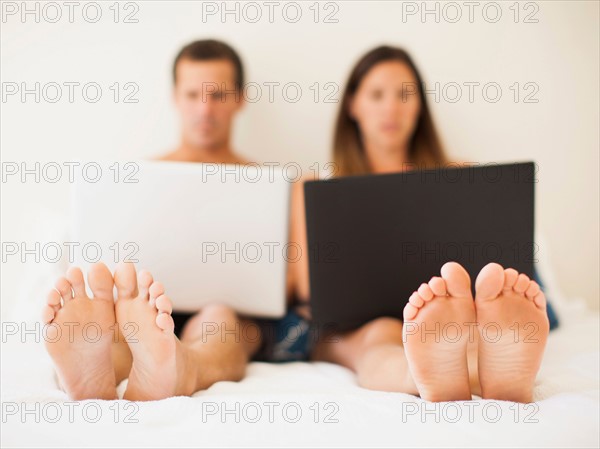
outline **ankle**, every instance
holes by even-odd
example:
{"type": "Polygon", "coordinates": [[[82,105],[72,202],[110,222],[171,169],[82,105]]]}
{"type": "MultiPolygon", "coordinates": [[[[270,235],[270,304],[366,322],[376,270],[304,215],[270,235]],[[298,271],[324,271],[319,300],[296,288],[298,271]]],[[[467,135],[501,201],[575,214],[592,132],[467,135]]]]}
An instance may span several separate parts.
{"type": "Polygon", "coordinates": [[[198,352],[189,346],[177,341],[177,364],[176,362],[178,377],[176,390],[178,395],[184,395],[189,396],[201,389],[201,379],[200,377],[203,371],[199,368],[202,364],[198,352]]]}

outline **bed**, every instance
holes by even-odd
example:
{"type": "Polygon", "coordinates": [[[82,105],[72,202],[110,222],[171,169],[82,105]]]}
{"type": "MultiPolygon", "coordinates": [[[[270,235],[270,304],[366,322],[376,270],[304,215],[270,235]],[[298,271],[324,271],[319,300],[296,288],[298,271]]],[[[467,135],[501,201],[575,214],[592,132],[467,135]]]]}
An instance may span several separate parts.
{"type": "MultiPolygon", "coordinates": [[[[24,331],[34,329],[41,302],[60,266],[36,265],[28,269],[27,280],[11,316],[3,318],[1,374],[2,420],[1,447],[253,447],[323,446],[342,447],[599,447],[599,312],[589,310],[582,300],[562,297],[547,269],[540,270],[561,322],[560,327],[550,335],[544,361],[536,383],[534,404],[482,400],[476,396],[470,401],[434,404],[406,394],[370,391],[359,387],[352,372],[334,364],[296,362],[284,364],[250,363],[245,380],[238,382],[220,382],[189,397],[176,397],[154,402],[134,403],[122,400],[73,402],[58,388],[49,357],[33,335],[24,331]]],[[[126,380],[117,389],[122,395],[126,380]]]]}

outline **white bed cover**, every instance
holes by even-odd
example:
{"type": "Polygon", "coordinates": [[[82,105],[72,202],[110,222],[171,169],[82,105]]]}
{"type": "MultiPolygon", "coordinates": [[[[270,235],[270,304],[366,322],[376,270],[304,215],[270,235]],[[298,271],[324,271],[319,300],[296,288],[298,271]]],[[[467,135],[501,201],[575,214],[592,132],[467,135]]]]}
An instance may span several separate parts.
{"type": "MultiPolygon", "coordinates": [[[[541,270],[562,323],[558,330],[551,332],[543,364],[536,383],[535,404],[521,405],[509,402],[482,400],[476,397],[470,402],[432,404],[406,394],[370,391],[359,387],[352,371],[332,364],[299,362],[284,364],[250,363],[245,379],[240,382],[220,382],[192,397],[177,397],[159,401],[136,403],[124,401],[85,401],[74,403],[58,388],[51,363],[41,343],[23,332],[24,328],[33,329],[48,288],[61,267],[37,265],[32,268],[11,317],[3,317],[1,362],[2,447],[302,447],[306,446],[335,447],[599,447],[599,312],[588,310],[580,300],[561,298],[549,270],[541,270]],[[17,325],[19,333],[10,336],[17,325]]],[[[123,392],[126,380],[118,390],[123,392]]]]}

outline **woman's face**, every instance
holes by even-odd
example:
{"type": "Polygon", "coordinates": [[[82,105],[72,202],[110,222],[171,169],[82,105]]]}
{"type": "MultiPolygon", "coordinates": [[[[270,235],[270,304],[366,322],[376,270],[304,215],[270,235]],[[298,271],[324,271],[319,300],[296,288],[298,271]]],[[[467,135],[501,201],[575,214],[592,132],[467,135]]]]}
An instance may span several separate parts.
{"type": "Polygon", "coordinates": [[[350,114],[357,122],[362,135],[362,139],[367,148],[381,148],[387,150],[396,148],[400,151],[405,149],[416,127],[420,112],[421,104],[418,92],[420,88],[412,71],[405,63],[398,61],[386,61],[375,65],[362,80],[355,94],[350,103],[350,114]]]}

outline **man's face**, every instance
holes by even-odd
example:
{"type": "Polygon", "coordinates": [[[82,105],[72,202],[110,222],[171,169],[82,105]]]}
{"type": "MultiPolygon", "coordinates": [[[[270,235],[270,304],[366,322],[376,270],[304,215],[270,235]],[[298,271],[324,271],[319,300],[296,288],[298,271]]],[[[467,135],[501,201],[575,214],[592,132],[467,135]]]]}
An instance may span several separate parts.
{"type": "Polygon", "coordinates": [[[186,58],[178,62],[176,70],[176,81],[174,89],[174,101],[181,118],[183,136],[186,142],[192,146],[211,149],[223,146],[228,143],[233,119],[238,110],[243,106],[243,100],[240,94],[235,92],[235,69],[233,63],[227,60],[192,61],[186,58]]]}

